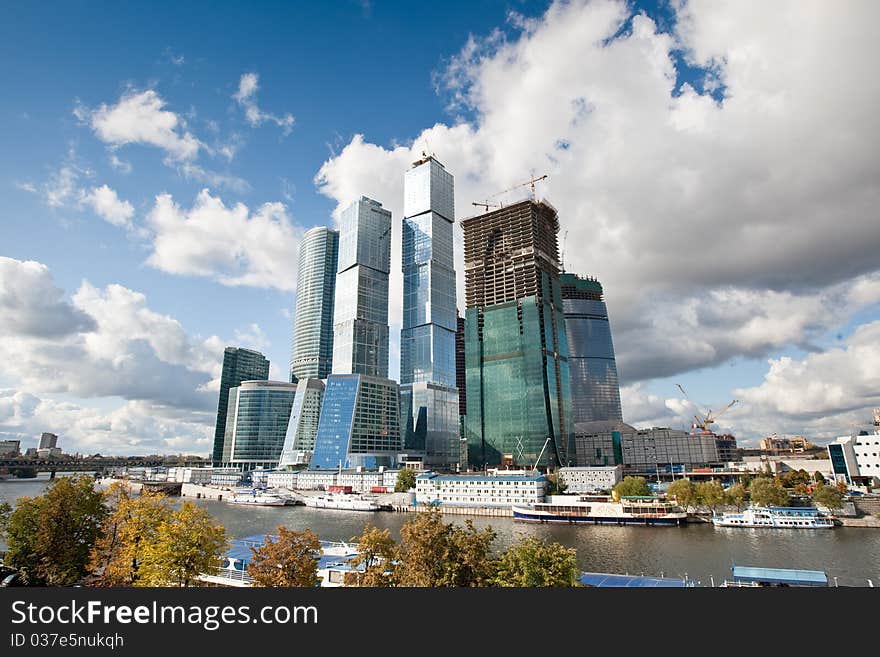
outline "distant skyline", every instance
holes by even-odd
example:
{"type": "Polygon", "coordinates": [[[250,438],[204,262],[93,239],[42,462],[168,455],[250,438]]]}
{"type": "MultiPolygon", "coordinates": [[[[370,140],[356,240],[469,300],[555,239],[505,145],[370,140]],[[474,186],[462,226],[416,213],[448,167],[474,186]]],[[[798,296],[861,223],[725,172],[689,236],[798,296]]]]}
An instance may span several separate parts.
{"type": "MultiPolygon", "coordinates": [[[[566,270],[602,280],[616,350],[624,422],[687,429],[696,410],[675,388],[680,382],[693,400],[715,410],[739,398],[717,427],[754,446],[763,434],[803,434],[820,443],[871,421],[870,407],[880,406],[880,164],[876,154],[880,85],[871,65],[880,58],[880,4],[868,2],[506,1],[427,3],[338,1],[332,4],[15,3],[0,8],[0,203],[0,437],[35,447],[43,431],[55,433],[67,453],[211,453],[224,347],[256,348],[271,361],[270,379],[287,381],[300,239],[313,226],[338,227],[339,212],[363,194],[392,212],[388,374],[397,379],[402,308],[401,231],[404,174],[423,151],[433,153],[455,178],[455,218],[474,215],[473,201],[512,202],[527,195],[528,185],[497,195],[534,175],[548,175],[536,189],[558,209],[566,270]]],[[[458,310],[464,312],[461,229],[455,225],[458,310]]]]}

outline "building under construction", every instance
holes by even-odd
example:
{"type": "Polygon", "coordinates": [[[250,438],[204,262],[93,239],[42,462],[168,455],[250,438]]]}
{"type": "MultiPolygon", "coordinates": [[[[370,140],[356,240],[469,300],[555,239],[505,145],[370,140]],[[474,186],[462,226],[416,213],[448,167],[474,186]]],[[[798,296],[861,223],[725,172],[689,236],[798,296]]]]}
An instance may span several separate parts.
{"type": "Polygon", "coordinates": [[[546,466],[567,465],[573,456],[573,434],[567,346],[561,287],[557,236],[559,224],[556,210],[549,203],[530,199],[460,221],[464,232],[466,301],[465,346],[467,400],[466,432],[469,465],[478,467],[507,463],[532,467],[537,463],[546,466]]]}

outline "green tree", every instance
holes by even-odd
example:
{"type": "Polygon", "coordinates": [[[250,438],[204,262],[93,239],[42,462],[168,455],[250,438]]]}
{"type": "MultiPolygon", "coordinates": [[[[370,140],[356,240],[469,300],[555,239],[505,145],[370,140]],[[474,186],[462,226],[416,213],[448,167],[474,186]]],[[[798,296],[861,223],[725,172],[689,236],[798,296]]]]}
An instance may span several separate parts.
{"type": "Polygon", "coordinates": [[[811,479],[809,473],[802,469],[788,472],[780,476],[780,481],[783,486],[787,488],[791,488],[795,487],[799,484],[805,485],[810,483],[811,479]]]}
{"type": "Polygon", "coordinates": [[[666,491],[667,497],[675,498],[677,505],[687,512],[688,508],[695,507],[698,502],[696,488],[691,480],[687,479],[678,479],[670,484],[666,491]]]}
{"type": "Polygon", "coordinates": [[[73,584],[85,576],[88,571],[91,550],[101,533],[107,510],[103,503],[103,494],[95,490],[93,478],[81,475],[72,477],[61,477],[55,480],[44,494],[31,498],[22,498],[9,516],[6,528],[7,551],[4,563],[21,571],[26,582],[31,585],[65,586],[73,584]]]}
{"type": "Polygon", "coordinates": [[[727,500],[727,496],[723,487],[719,481],[713,480],[706,482],[702,482],[696,485],[696,496],[702,505],[707,507],[714,513],[716,508],[725,504],[727,500]]]}
{"type": "Polygon", "coordinates": [[[822,473],[818,471],[814,472],[813,478],[816,483],[825,484],[826,480],[822,473]]]}
{"type": "Polygon", "coordinates": [[[642,477],[626,476],[622,481],[617,483],[612,490],[613,495],[617,499],[628,496],[647,496],[651,494],[646,479],[642,477]]]}
{"type": "Polygon", "coordinates": [[[227,545],[225,531],[222,525],[216,524],[205,510],[190,502],[184,502],[179,509],[161,522],[157,529],[155,540],[146,545],[143,559],[140,565],[137,586],[177,586],[186,587],[196,582],[199,575],[215,573],[223,563],[222,557],[227,545]]]}
{"type": "Polygon", "coordinates": [[[726,491],[727,502],[734,505],[740,510],[743,506],[747,497],[747,486],[740,482],[737,482],[728,487],[726,491]]]}
{"type": "Polygon", "coordinates": [[[96,542],[91,554],[90,569],[94,574],[93,584],[97,586],[135,586],[139,577],[139,570],[149,545],[157,540],[159,526],[172,512],[164,495],[146,493],[134,498],[121,483],[115,483],[105,493],[105,498],[110,511],[103,534],[96,542]]]}
{"type": "Polygon", "coordinates": [[[404,468],[399,471],[395,487],[395,492],[406,492],[415,487],[416,481],[416,474],[415,470],[408,468],[404,468]]]}
{"type": "Polygon", "coordinates": [[[368,525],[359,537],[353,537],[352,541],[358,543],[358,556],[351,562],[354,567],[364,565],[364,571],[347,573],[345,584],[354,586],[369,587],[386,587],[395,585],[395,560],[398,548],[388,529],[381,530],[374,526],[368,525]]]}
{"type": "Polygon", "coordinates": [[[277,540],[267,534],[263,547],[252,548],[253,558],[248,565],[248,573],[253,579],[254,586],[263,587],[313,587],[319,585],[318,564],[322,551],[319,537],[309,530],[298,532],[279,525],[277,529],[277,540]]]}
{"type": "Polygon", "coordinates": [[[9,520],[12,510],[11,505],[7,502],[0,502],[0,537],[4,536],[9,520]]]}
{"type": "Polygon", "coordinates": [[[469,519],[463,528],[444,523],[438,510],[418,513],[414,519],[406,522],[401,529],[401,537],[394,574],[397,585],[414,587],[457,586],[486,586],[495,572],[490,554],[496,534],[490,527],[478,532],[469,519]]]}
{"type": "Polygon", "coordinates": [[[843,495],[834,487],[819,483],[814,489],[812,495],[812,500],[816,503],[831,509],[840,509],[843,505],[843,495]]]}
{"type": "Polygon", "coordinates": [[[505,551],[497,561],[495,574],[491,584],[501,587],[562,587],[577,586],[579,573],[575,549],[564,547],[558,543],[547,543],[535,537],[526,537],[505,551]]]}
{"type": "Polygon", "coordinates": [[[778,481],[773,478],[767,477],[758,477],[751,482],[749,488],[749,495],[752,502],[757,505],[762,506],[787,506],[789,502],[789,495],[778,481]]]}
{"type": "Polygon", "coordinates": [[[560,478],[558,473],[550,473],[546,475],[548,480],[548,494],[563,494],[568,488],[567,484],[562,480],[560,478]]]}

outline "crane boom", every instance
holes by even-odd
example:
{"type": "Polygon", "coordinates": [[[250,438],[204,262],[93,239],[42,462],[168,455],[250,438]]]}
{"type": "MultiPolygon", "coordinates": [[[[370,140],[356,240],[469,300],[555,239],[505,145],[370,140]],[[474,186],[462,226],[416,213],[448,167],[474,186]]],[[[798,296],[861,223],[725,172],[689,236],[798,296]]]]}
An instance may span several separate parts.
{"type": "Polygon", "coordinates": [[[488,198],[493,198],[507,193],[526,185],[530,185],[530,197],[533,201],[535,198],[535,183],[536,183],[549,177],[545,174],[539,177],[533,177],[529,180],[525,182],[517,184],[510,188],[492,195],[488,198]]]}

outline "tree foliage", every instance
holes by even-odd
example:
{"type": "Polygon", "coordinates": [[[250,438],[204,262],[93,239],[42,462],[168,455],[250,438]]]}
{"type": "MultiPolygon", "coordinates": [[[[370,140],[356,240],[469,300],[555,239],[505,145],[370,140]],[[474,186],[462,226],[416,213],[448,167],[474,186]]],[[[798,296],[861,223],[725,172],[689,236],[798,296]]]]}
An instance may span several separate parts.
{"type": "Polygon", "coordinates": [[[19,570],[29,585],[67,586],[77,582],[87,574],[92,547],[101,534],[107,510],[103,503],[103,494],[94,489],[94,480],[90,477],[80,475],[72,477],[61,477],[53,481],[44,494],[30,498],[21,498],[8,518],[6,529],[7,552],[5,558],[5,564],[19,570]]]}
{"type": "Polygon", "coordinates": [[[788,472],[779,476],[780,483],[786,488],[793,488],[800,484],[805,485],[811,483],[811,478],[808,472],[802,469],[788,472]]]}
{"type": "Polygon", "coordinates": [[[222,564],[222,557],[227,545],[225,531],[222,525],[216,524],[205,510],[190,502],[183,502],[180,508],[160,522],[157,528],[155,539],[145,546],[143,558],[140,565],[137,586],[189,586],[195,583],[199,575],[216,572],[222,564]]]}
{"type": "Polygon", "coordinates": [[[686,511],[691,507],[695,507],[698,502],[696,487],[690,479],[678,479],[670,484],[666,491],[667,497],[674,497],[677,505],[686,511]]]}
{"type": "Polygon", "coordinates": [[[743,483],[737,482],[727,488],[726,493],[728,503],[735,505],[738,509],[742,508],[748,495],[746,486],[743,483]]]}
{"type": "Polygon", "coordinates": [[[416,486],[416,471],[409,468],[402,468],[398,473],[398,475],[395,487],[395,492],[407,492],[416,486]]]}
{"type": "Polygon", "coordinates": [[[364,566],[364,571],[347,573],[345,584],[364,587],[386,587],[395,585],[394,572],[394,563],[397,553],[397,546],[388,529],[381,529],[368,524],[360,536],[351,539],[358,544],[358,556],[351,562],[354,567],[364,566]]]}
{"type": "Polygon", "coordinates": [[[723,487],[719,481],[713,480],[697,484],[695,488],[696,497],[701,505],[709,508],[713,512],[717,507],[725,505],[728,501],[728,497],[723,487]]]}
{"type": "Polygon", "coordinates": [[[762,506],[787,506],[789,502],[789,495],[779,482],[775,478],[765,477],[760,477],[753,479],[749,486],[749,495],[752,502],[757,505],[762,506]]]}
{"type": "Polygon", "coordinates": [[[497,561],[495,575],[492,581],[493,585],[503,587],[564,587],[578,585],[579,570],[575,549],[564,547],[558,543],[549,544],[535,537],[525,537],[516,544],[507,549],[497,561]]]}
{"type": "Polygon", "coordinates": [[[91,554],[90,567],[95,576],[94,584],[98,586],[135,586],[139,577],[139,570],[148,546],[157,539],[159,525],[172,512],[164,495],[146,493],[134,498],[121,483],[114,483],[105,493],[105,499],[110,511],[103,534],[96,542],[91,554]]]}
{"type": "Polygon", "coordinates": [[[812,495],[812,500],[816,503],[831,509],[840,509],[843,505],[843,495],[834,487],[819,483],[814,489],[812,495]]]}
{"type": "Polygon", "coordinates": [[[617,483],[612,490],[613,494],[617,499],[628,496],[649,496],[651,492],[644,477],[626,476],[622,481],[617,483]]]}
{"type": "Polygon", "coordinates": [[[0,502],[0,537],[4,536],[9,520],[12,511],[12,507],[9,503],[4,501],[5,502],[0,502]]]}
{"type": "Polygon", "coordinates": [[[313,587],[319,585],[318,567],[319,559],[322,552],[320,541],[317,535],[307,529],[301,532],[290,530],[280,525],[277,529],[277,538],[267,535],[263,546],[252,549],[253,557],[248,566],[248,573],[253,579],[254,586],[263,587],[313,587]]]}
{"type": "Polygon", "coordinates": [[[813,478],[816,483],[825,484],[826,480],[822,473],[818,471],[817,471],[813,473],[813,478]]]}

